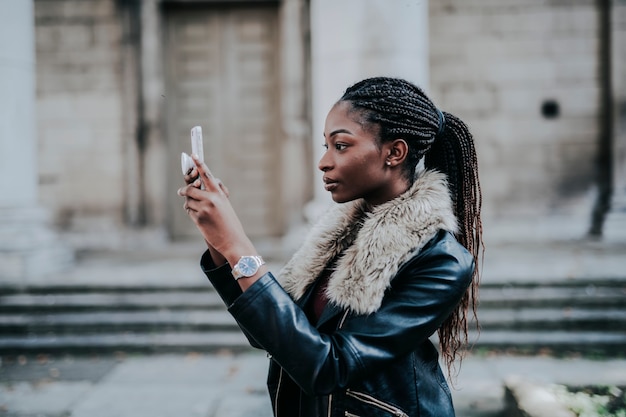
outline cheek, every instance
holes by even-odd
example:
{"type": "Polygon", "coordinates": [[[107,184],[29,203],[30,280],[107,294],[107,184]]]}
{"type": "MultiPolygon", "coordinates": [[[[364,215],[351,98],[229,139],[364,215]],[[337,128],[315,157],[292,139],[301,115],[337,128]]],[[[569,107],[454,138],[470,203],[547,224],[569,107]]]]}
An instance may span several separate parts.
{"type": "Polygon", "coordinates": [[[363,174],[369,177],[374,176],[378,176],[382,171],[378,158],[370,156],[371,157],[363,157],[358,159],[354,161],[355,167],[363,174]]]}
{"type": "Polygon", "coordinates": [[[368,155],[364,155],[355,157],[350,161],[351,165],[360,170],[371,170],[375,169],[377,161],[375,157],[368,155]]]}

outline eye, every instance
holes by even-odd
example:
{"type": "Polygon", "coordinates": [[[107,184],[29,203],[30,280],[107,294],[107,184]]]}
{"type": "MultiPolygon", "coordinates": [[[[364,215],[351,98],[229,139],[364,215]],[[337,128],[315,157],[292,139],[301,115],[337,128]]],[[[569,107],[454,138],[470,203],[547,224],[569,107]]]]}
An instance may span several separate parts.
{"type": "Polygon", "coordinates": [[[347,148],[347,144],[337,143],[335,145],[335,149],[339,151],[341,151],[347,148]]]}
{"type": "Polygon", "coordinates": [[[325,143],[321,146],[325,149],[328,150],[329,147],[327,143],[325,143]]]}

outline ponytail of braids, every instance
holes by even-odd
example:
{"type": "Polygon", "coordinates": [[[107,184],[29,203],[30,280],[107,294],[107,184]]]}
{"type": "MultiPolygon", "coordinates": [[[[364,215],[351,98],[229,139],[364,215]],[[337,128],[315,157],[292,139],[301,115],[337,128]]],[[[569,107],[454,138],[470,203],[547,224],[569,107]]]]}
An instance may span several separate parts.
{"type": "Polygon", "coordinates": [[[477,317],[478,291],[480,277],[481,253],[483,251],[481,214],[482,196],[478,173],[477,157],[472,136],[467,127],[461,120],[449,113],[444,112],[445,122],[444,130],[440,133],[425,156],[425,167],[437,170],[447,175],[455,212],[459,226],[459,230],[455,238],[473,255],[475,263],[471,285],[463,296],[460,303],[438,330],[442,354],[449,370],[458,354],[459,350],[468,345],[468,323],[467,314],[470,307],[475,318],[477,317]]]}

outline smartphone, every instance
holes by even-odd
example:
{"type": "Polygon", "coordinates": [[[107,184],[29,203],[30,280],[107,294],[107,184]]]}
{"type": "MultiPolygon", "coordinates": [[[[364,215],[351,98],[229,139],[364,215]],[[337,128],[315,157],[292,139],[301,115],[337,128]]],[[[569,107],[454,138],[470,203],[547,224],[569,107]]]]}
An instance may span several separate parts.
{"type": "MultiPolygon", "coordinates": [[[[201,126],[196,126],[191,129],[191,142],[192,154],[198,155],[200,161],[204,162],[204,160],[202,130],[201,126]]],[[[193,169],[194,165],[192,158],[183,151],[181,154],[181,167],[184,176],[193,169]]]]}

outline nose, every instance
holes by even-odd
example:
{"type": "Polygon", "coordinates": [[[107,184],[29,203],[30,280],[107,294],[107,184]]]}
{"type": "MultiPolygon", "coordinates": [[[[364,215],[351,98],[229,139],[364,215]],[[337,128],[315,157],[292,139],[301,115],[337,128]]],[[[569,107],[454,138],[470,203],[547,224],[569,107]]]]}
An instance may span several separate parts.
{"type": "Polygon", "coordinates": [[[322,172],[326,172],[332,168],[331,161],[327,151],[322,155],[318,163],[318,169],[322,171],[322,172]]]}

